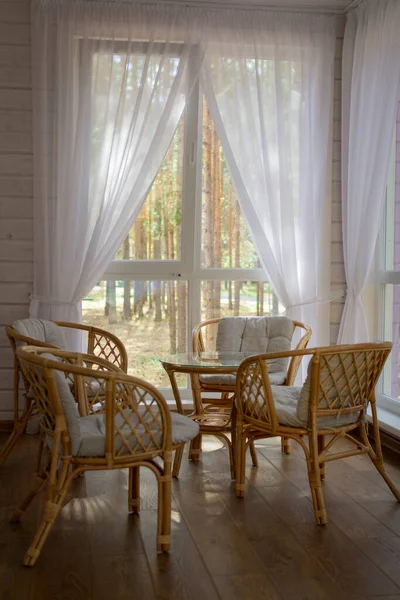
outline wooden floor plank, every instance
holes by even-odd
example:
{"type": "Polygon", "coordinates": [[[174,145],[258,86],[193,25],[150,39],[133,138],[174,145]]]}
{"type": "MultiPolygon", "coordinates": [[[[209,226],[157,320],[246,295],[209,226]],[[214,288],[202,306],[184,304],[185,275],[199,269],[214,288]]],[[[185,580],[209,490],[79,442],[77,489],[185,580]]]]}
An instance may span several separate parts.
{"type": "MultiPolygon", "coordinates": [[[[334,583],[331,578],[312,558],[296,539],[290,530],[261,497],[256,487],[249,487],[245,501],[237,499],[233,493],[234,484],[227,485],[225,480],[221,479],[217,468],[215,473],[208,472],[208,478],[209,482],[206,488],[210,494],[216,492],[243,536],[249,541],[258,560],[254,565],[267,573],[271,582],[283,597],[294,594],[298,594],[302,597],[326,598],[332,599],[337,598],[340,590],[334,583]]],[[[278,473],[277,477],[267,477],[270,488],[278,487],[286,482],[278,473]]],[[[254,469],[253,478],[258,474],[262,477],[262,469],[254,469]]],[[[213,506],[221,506],[216,501],[213,506]]],[[[243,579],[247,578],[242,574],[243,579]]]]}
{"type": "MultiPolygon", "coordinates": [[[[335,484],[333,482],[330,476],[330,464],[326,466],[327,472],[327,477],[323,484],[323,488],[329,522],[330,521],[334,522],[349,538],[368,537],[383,537],[395,535],[393,531],[367,510],[361,506],[359,502],[354,499],[335,484]]],[[[275,467],[280,472],[286,477],[306,496],[310,498],[310,491],[307,473],[305,466],[304,460],[302,461],[296,456],[282,456],[278,459],[274,459],[270,461],[275,467]]]]}
{"type": "MultiPolygon", "coordinates": [[[[156,552],[157,488],[153,474],[143,469],[141,475],[142,510],[140,516],[129,515],[127,508],[127,471],[89,473],[73,482],[69,495],[35,567],[29,570],[20,565],[37,526],[44,492],[36,499],[19,526],[10,526],[9,520],[14,508],[28,491],[34,463],[37,436],[24,436],[0,472],[0,600],[126,600],[133,598],[148,600],[381,600],[400,600],[400,508],[365,456],[343,460],[328,465],[324,486],[329,522],[324,528],[315,525],[305,464],[301,449],[292,444],[292,455],[282,456],[278,439],[257,442],[260,466],[253,470],[248,456],[246,499],[236,499],[234,483],[230,481],[228,453],[214,437],[205,438],[200,463],[194,464],[184,456],[180,480],[173,482],[172,527],[172,545],[169,555],[156,552]]],[[[400,469],[392,457],[388,467],[395,481],[400,481],[400,469]]]]}
{"type": "MultiPolygon", "coordinates": [[[[319,565],[325,569],[345,594],[359,594],[367,596],[380,593],[393,594],[398,592],[397,586],[370,560],[362,553],[360,553],[352,540],[331,521],[326,527],[315,527],[315,518],[310,500],[293,484],[291,491],[287,479],[285,485],[280,488],[272,487],[262,487],[259,491],[273,509],[291,529],[296,538],[319,565]]],[[[276,467],[266,459],[261,459],[259,468],[269,471],[277,471],[276,467]]],[[[276,473],[272,472],[272,477],[276,477],[276,473]]]]}
{"type": "Polygon", "coordinates": [[[157,516],[155,510],[146,510],[141,512],[139,525],[144,545],[149,568],[158,600],[202,600],[206,599],[215,600],[219,598],[213,582],[205,566],[201,555],[192,538],[180,513],[175,508],[172,523],[171,549],[169,553],[157,553],[155,545],[155,538],[153,532],[156,524],[157,516]]]}

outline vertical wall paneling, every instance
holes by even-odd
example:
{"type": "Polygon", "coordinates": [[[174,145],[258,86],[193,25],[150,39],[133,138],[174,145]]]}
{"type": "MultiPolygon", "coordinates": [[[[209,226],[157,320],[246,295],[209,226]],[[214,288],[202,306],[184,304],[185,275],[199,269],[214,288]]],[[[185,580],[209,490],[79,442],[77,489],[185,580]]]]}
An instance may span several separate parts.
{"type": "Polygon", "coordinates": [[[4,330],[4,326],[16,319],[28,316],[29,293],[32,289],[33,269],[33,190],[32,117],[30,27],[30,7],[29,0],[0,0],[0,421],[12,419],[12,354],[4,330]]]}

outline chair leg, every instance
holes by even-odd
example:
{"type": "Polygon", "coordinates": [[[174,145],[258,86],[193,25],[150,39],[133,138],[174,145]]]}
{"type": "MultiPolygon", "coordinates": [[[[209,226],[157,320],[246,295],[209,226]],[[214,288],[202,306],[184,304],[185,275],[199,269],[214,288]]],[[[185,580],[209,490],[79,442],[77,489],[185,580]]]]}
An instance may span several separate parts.
{"type": "Polygon", "coordinates": [[[228,443],[229,453],[230,457],[230,461],[231,479],[234,480],[236,479],[236,470],[237,448],[237,412],[235,403],[233,403],[231,414],[231,443],[228,443]]]}
{"type": "Polygon", "coordinates": [[[192,461],[197,462],[199,459],[202,448],[202,436],[203,435],[199,434],[190,442],[189,453],[189,460],[194,460],[192,461]]]}
{"type": "Polygon", "coordinates": [[[310,454],[306,456],[309,480],[313,504],[317,524],[322,525],[328,523],[321,480],[321,475],[318,456],[318,443],[316,431],[315,433],[309,435],[309,444],[310,454]]]}
{"type": "Polygon", "coordinates": [[[0,466],[4,463],[7,458],[12,451],[16,443],[21,436],[25,431],[28,421],[30,418],[34,409],[34,403],[31,402],[19,420],[14,423],[14,427],[12,432],[6,442],[0,453],[0,466]]]}
{"type": "Polygon", "coordinates": [[[254,467],[258,467],[258,459],[257,452],[255,446],[254,440],[253,439],[250,443],[250,452],[252,460],[252,463],[254,467]]]}
{"type": "Polygon", "coordinates": [[[290,439],[283,436],[281,438],[281,450],[283,454],[290,454],[291,450],[290,445],[290,439]]]}
{"type": "Polygon", "coordinates": [[[170,548],[171,542],[171,506],[172,502],[171,475],[171,466],[172,452],[166,452],[164,456],[164,469],[157,478],[158,480],[158,513],[157,536],[157,551],[167,552],[170,548]]]}
{"type": "Polygon", "coordinates": [[[236,443],[237,447],[236,458],[236,496],[239,498],[243,498],[245,493],[245,474],[246,452],[246,441],[245,436],[243,430],[243,425],[242,421],[238,421],[236,443]]]}
{"type": "Polygon", "coordinates": [[[16,510],[11,518],[11,522],[19,522],[35,497],[47,479],[50,465],[50,460],[44,465],[42,465],[43,453],[44,445],[42,440],[40,440],[38,452],[37,464],[33,480],[31,485],[31,489],[25,499],[24,499],[16,510]]]}
{"type": "Polygon", "coordinates": [[[377,418],[375,402],[371,403],[373,422],[374,434],[375,452],[371,445],[364,424],[361,426],[360,431],[362,441],[369,449],[368,454],[375,467],[386,483],[398,502],[400,502],[400,492],[397,488],[394,483],[385,470],[381,445],[380,438],[379,427],[377,418]]]}
{"type": "MultiPolygon", "coordinates": [[[[324,437],[325,436],[322,435],[318,436],[318,454],[320,455],[323,451],[325,446],[324,437]]],[[[324,480],[325,478],[325,469],[326,463],[324,462],[319,462],[321,479],[324,480]]]]}
{"type": "Polygon", "coordinates": [[[134,466],[129,468],[129,477],[128,500],[128,508],[129,512],[135,513],[139,513],[140,509],[140,466],[134,466]]]}
{"type": "MultiPolygon", "coordinates": [[[[31,545],[25,555],[23,562],[25,566],[34,566],[45,543],[51,529],[62,507],[63,502],[70,483],[73,478],[71,475],[67,478],[68,468],[68,464],[63,464],[60,470],[60,475],[57,479],[57,473],[55,456],[53,453],[50,477],[49,492],[47,501],[45,502],[43,518],[37,530],[31,545]]],[[[54,446],[58,449],[58,443],[54,446]]]]}
{"type": "Polygon", "coordinates": [[[180,477],[179,476],[182,459],[185,445],[181,444],[176,448],[175,453],[173,465],[172,476],[176,478],[180,477]]]}
{"type": "Polygon", "coordinates": [[[161,517],[162,522],[161,525],[161,534],[158,538],[157,543],[157,547],[160,551],[165,552],[169,551],[171,543],[171,478],[167,479],[165,477],[161,484],[161,494],[162,498],[161,517]]]}

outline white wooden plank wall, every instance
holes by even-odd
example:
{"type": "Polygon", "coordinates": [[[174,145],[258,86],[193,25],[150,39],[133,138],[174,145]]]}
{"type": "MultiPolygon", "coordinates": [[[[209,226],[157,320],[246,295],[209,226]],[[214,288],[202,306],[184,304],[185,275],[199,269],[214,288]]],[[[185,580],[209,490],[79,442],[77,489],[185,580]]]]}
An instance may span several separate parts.
{"type": "MultiPolygon", "coordinates": [[[[344,17],[338,20],[338,33],[336,43],[335,68],[334,95],[333,151],[332,185],[331,240],[331,290],[342,289],[346,287],[343,255],[342,234],[341,176],[341,103],[342,81],[342,56],[344,29],[344,17]]],[[[344,300],[340,299],[331,303],[331,313],[330,340],[332,344],[336,343],[339,330],[340,321],[344,304],[344,300]]]]}
{"type": "Polygon", "coordinates": [[[32,139],[31,85],[30,18],[30,9],[29,0],[0,0],[0,421],[12,418],[12,354],[4,330],[4,326],[16,319],[28,316],[28,295],[32,288],[33,270],[33,190],[32,180],[33,170],[32,139]]]}

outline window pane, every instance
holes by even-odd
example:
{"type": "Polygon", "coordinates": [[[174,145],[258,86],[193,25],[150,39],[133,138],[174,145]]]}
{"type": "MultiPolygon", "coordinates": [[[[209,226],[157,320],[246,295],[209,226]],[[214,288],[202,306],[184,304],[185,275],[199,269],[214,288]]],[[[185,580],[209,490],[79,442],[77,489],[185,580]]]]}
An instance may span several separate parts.
{"type": "Polygon", "coordinates": [[[118,251],[115,259],[166,260],[181,260],[182,189],[184,121],[182,116],[173,139],[156,178],[139,214],[133,226],[121,247],[118,251]]]}
{"type": "MultiPolygon", "coordinates": [[[[235,281],[224,281],[208,280],[202,282],[201,291],[201,321],[227,316],[244,316],[261,315],[270,316],[284,314],[284,307],[280,304],[269,283],[265,282],[235,281]]],[[[217,330],[217,326],[210,326],[207,330],[206,350],[212,350],[215,346],[215,342],[217,330]]]]}
{"type": "MultiPolygon", "coordinates": [[[[187,348],[187,281],[100,281],[83,301],[83,322],[110,331],[121,339],[127,350],[129,362],[128,369],[129,374],[145,379],[157,387],[169,387],[169,380],[158,359],[170,353],[185,352],[187,348]]],[[[178,376],[178,384],[186,387],[186,376],[178,376]]]]}
{"type": "Polygon", "coordinates": [[[204,100],[203,117],[202,172],[202,266],[206,268],[256,268],[260,266],[257,255],[239,206],[219,138],[209,112],[206,102],[204,100]]]}

